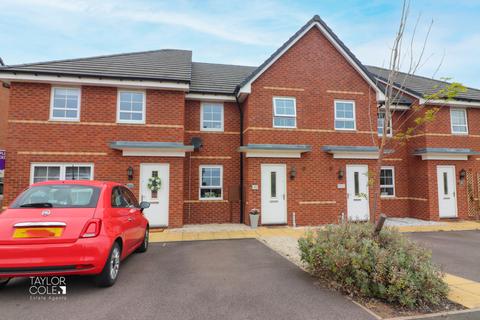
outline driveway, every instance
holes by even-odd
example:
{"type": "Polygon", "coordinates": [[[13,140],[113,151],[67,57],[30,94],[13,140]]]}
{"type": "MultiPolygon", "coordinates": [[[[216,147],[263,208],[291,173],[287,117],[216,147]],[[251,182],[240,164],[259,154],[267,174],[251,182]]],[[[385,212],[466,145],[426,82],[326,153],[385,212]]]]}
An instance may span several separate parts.
{"type": "Polygon", "coordinates": [[[480,282],[480,231],[450,231],[446,232],[429,232],[413,233],[409,234],[410,238],[422,244],[432,250],[432,257],[435,262],[441,265],[444,271],[470,280],[480,282]]]}
{"type": "Polygon", "coordinates": [[[65,301],[31,301],[29,292],[29,279],[17,279],[0,293],[0,307],[2,319],[97,319],[183,319],[320,319],[324,320],[335,319],[374,319],[371,315],[343,296],[315,284],[315,279],[255,239],[244,240],[232,240],[160,243],[152,245],[146,254],[135,254],[124,262],[117,284],[113,288],[101,289],[94,287],[88,278],[77,277],[67,278],[67,293],[65,301]]]}

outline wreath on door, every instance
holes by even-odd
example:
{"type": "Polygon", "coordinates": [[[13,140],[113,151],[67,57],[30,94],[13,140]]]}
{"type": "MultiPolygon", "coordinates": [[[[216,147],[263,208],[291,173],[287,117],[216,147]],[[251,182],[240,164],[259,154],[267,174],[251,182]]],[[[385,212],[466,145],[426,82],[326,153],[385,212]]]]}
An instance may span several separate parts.
{"type": "Polygon", "coordinates": [[[149,190],[153,191],[157,191],[160,189],[161,185],[161,179],[158,177],[150,177],[148,181],[148,182],[147,186],[149,190]]]}

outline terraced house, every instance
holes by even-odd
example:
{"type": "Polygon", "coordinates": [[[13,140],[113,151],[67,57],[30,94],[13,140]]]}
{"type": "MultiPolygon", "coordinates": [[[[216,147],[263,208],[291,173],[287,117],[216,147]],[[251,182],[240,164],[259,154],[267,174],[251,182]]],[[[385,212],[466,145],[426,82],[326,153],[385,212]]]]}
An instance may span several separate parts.
{"type": "MultiPolygon", "coordinates": [[[[152,206],[146,211],[152,226],[175,227],[193,223],[248,222],[248,212],[253,208],[260,209],[261,224],[313,225],[337,222],[341,219],[367,220],[373,203],[373,195],[367,183],[367,173],[378,157],[378,132],[382,130],[383,85],[388,74],[385,69],[364,66],[319,17],[315,16],[258,67],[192,62],[192,52],[172,49],[0,67],[0,78],[9,88],[8,119],[6,137],[5,205],[31,183],[47,180],[76,179],[111,180],[127,184],[140,199],[151,202],[152,206]]],[[[430,101],[431,106],[442,106],[436,121],[421,127],[411,140],[390,150],[381,173],[382,211],[391,216],[430,219],[473,217],[477,210],[480,139],[480,90],[470,89],[452,101],[430,101]]],[[[442,82],[417,76],[408,76],[389,131],[409,125],[412,104],[423,103],[423,96],[442,82]]]]}

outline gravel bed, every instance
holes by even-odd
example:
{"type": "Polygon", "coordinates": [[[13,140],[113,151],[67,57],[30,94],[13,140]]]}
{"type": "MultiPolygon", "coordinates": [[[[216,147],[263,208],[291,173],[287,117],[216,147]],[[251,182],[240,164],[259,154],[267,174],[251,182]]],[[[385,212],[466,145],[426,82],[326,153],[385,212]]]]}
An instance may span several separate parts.
{"type": "Polygon", "coordinates": [[[446,225],[446,223],[433,221],[428,221],[419,219],[411,218],[387,218],[386,223],[385,221],[385,226],[397,227],[406,226],[423,226],[442,225],[446,225]]]}
{"type": "Polygon", "coordinates": [[[293,237],[283,236],[276,236],[270,237],[262,237],[257,239],[262,242],[269,247],[295,264],[299,267],[305,270],[305,266],[303,264],[300,259],[300,253],[298,247],[298,239],[293,237]]]}

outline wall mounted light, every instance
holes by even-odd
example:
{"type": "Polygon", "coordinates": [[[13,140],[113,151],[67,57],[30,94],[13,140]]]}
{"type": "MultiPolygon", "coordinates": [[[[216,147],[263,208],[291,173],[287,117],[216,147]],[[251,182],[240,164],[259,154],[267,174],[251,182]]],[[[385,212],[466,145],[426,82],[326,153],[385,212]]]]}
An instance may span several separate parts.
{"type": "Polygon", "coordinates": [[[341,167],[338,171],[337,176],[338,174],[338,179],[341,180],[342,180],[344,176],[344,172],[342,168],[341,167]]]}
{"type": "Polygon", "coordinates": [[[133,180],[133,176],[134,172],[133,168],[130,165],[127,170],[128,181],[129,180],[133,180]]]}
{"type": "Polygon", "coordinates": [[[459,173],[459,177],[460,181],[464,181],[466,176],[466,172],[465,169],[462,169],[459,173]]]}
{"type": "Polygon", "coordinates": [[[290,171],[290,178],[291,180],[295,179],[295,178],[297,174],[296,167],[294,166],[293,165],[290,171]]]}

